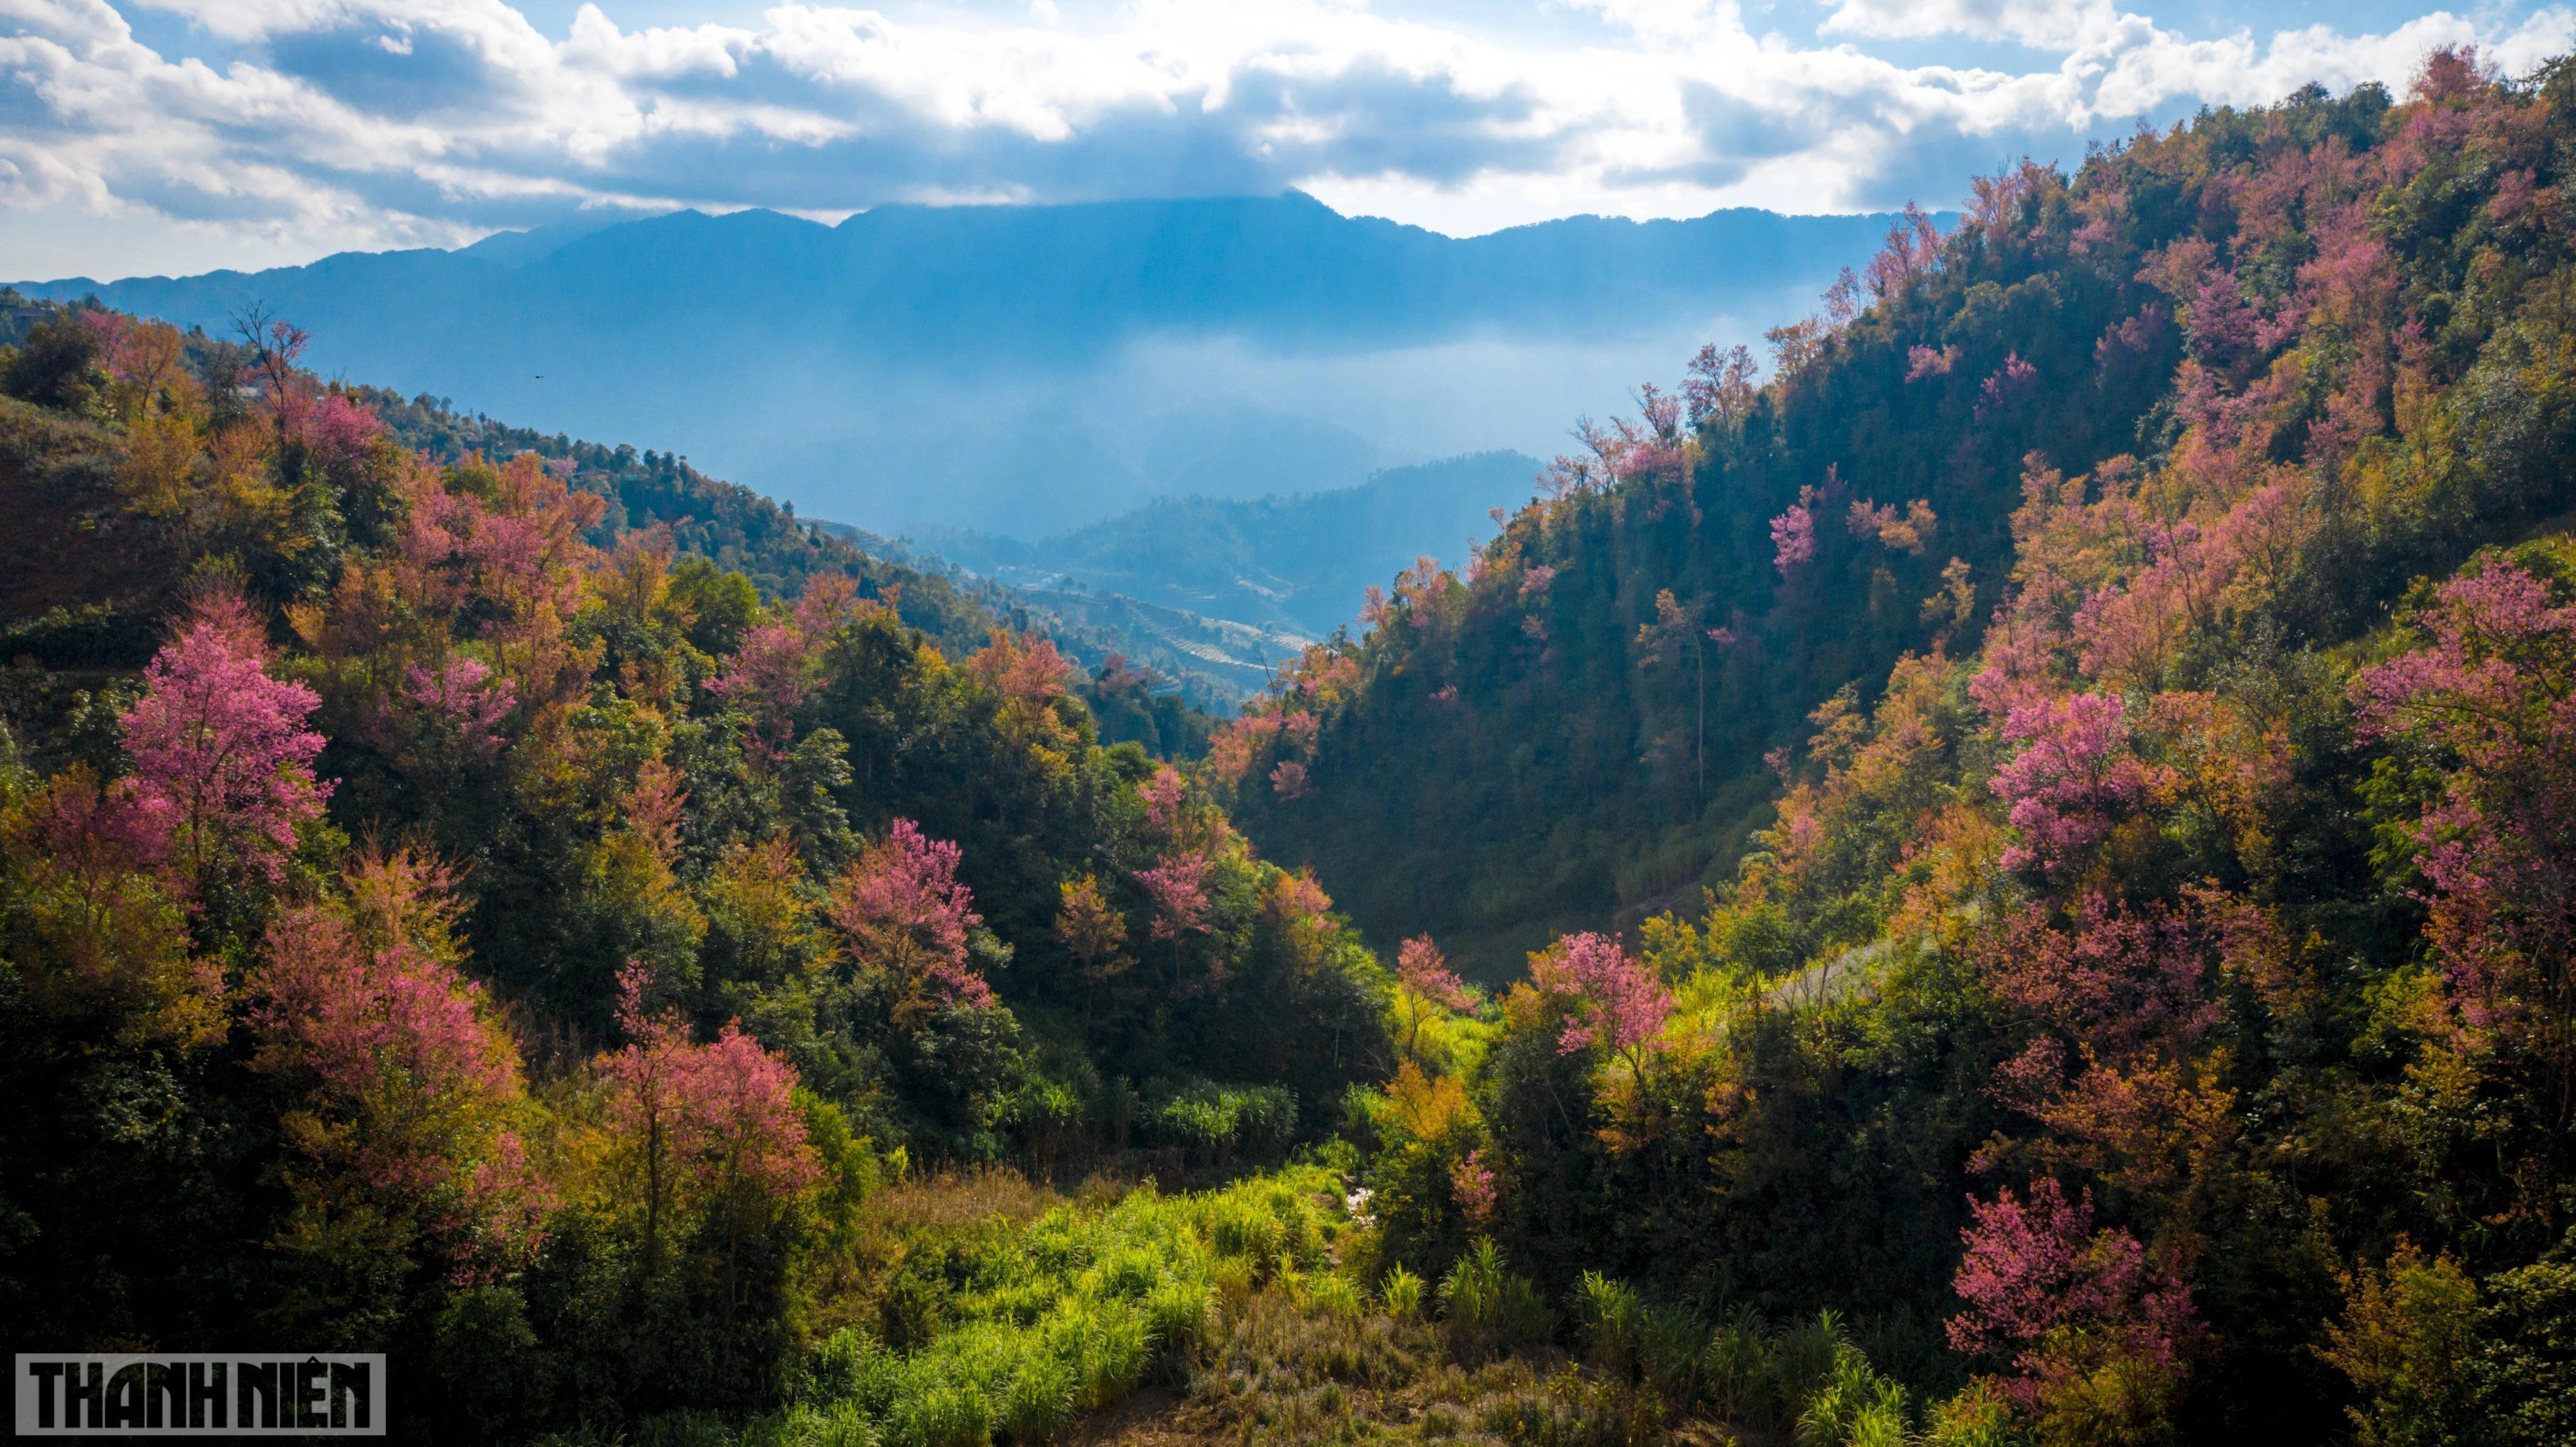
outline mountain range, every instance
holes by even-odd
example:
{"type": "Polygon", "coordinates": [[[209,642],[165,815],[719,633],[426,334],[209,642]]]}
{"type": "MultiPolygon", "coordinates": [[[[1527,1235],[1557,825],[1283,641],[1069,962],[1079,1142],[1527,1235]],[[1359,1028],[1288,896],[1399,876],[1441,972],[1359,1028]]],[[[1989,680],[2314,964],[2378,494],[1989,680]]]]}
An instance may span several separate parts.
{"type": "Polygon", "coordinates": [[[674,214],[495,236],[463,249],[337,255],[296,268],[103,282],[83,277],[22,283],[31,298],[81,298],[219,333],[252,305],[308,328],[317,371],[428,395],[554,433],[637,438],[800,506],[881,533],[933,528],[973,530],[1034,543],[1172,496],[1238,499],[1357,486],[1380,468],[1506,446],[1545,454],[1577,411],[1611,409],[1640,378],[1671,375],[1702,340],[1744,340],[1871,252],[1889,218],[1722,211],[1685,222],[1574,218],[1462,239],[1333,210],[1295,192],[1279,196],[1014,207],[883,207],[829,225],[764,211],[674,214]]]}
{"type": "Polygon", "coordinates": [[[1253,499],[1189,498],[1159,500],[1135,511],[1032,543],[996,534],[934,529],[914,533],[912,542],[979,575],[1027,589],[1105,591],[1302,641],[1323,637],[1356,617],[1367,586],[1385,586],[1421,553],[1446,554],[1453,563],[1495,530],[1488,510],[1525,501],[1541,463],[1515,451],[1493,451],[1382,471],[1357,488],[1253,499]]]}

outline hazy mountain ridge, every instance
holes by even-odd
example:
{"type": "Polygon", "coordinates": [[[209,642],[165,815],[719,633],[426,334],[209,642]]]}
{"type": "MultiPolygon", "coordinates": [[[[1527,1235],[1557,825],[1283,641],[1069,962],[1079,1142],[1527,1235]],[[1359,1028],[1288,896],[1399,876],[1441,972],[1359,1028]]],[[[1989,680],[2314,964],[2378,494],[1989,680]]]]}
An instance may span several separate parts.
{"type": "Polygon", "coordinates": [[[1303,639],[1318,639],[1357,617],[1367,585],[1384,585],[1423,552],[1456,560],[1493,530],[1489,508],[1514,508],[1527,499],[1539,462],[1519,453],[1500,450],[1383,471],[1358,488],[1246,500],[1197,497],[1165,500],[1034,544],[988,534],[932,529],[915,534],[913,542],[977,574],[1036,589],[1070,579],[1086,587],[1303,639]]]}
{"type": "Polygon", "coordinates": [[[1577,218],[1462,239],[1333,211],[1290,196],[1009,208],[884,207],[830,226],[766,212],[684,214],[488,240],[463,250],[336,255],[304,267],[101,283],[85,277],[27,284],[28,295],[68,299],[95,293],[112,307],[218,331],[253,302],[314,332],[316,368],[580,436],[656,436],[675,442],[695,464],[883,534],[940,525],[1043,538],[1173,495],[1240,497],[1357,485],[1378,467],[1502,445],[1544,451],[1569,411],[1610,407],[1636,378],[1665,373],[1704,338],[1749,338],[1759,323],[1798,310],[1844,264],[1863,261],[1888,226],[1885,216],[1794,217],[1734,210],[1682,222],[1577,218]]]}

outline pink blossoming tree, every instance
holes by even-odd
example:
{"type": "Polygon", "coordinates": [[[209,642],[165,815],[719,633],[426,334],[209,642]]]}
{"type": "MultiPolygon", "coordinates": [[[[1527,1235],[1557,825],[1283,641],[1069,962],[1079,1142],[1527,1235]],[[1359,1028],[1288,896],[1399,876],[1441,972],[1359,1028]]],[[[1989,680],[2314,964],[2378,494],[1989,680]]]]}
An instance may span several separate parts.
{"type": "Polygon", "coordinates": [[[2006,868],[2037,869],[2053,878],[2075,873],[2123,815],[2144,800],[2150,780],[2145,766],[2127,748],[2129,733],[2123,700],[2118,695],[2089,693],[2042,698],[2012,710],[2003,728],[2005,738],[2023,745],[2022,751],[1994,775],[1991,788],[2007,803],[2011,822],[2023,840],[2002,856],[2006,868]]]}
{"type": "Polygon", "coordinates": [[[145,671],[145,694],[122,719],[123,740],[135,766],[127,794],[142,830],[165,845],[182,888],[198,888],[227,867],[275,883],[296,846],[298,827],[318,817],[332,786],[315,781],[310,765],[326,741],[304,724],[320,701],[312,688],[268,676],[266,648],[246,605],[238,597],[218,594],[198,604],[176,638],[158,652],[145,671]]]}
{"type": "MultiPolygon", "coordinates": [[[[2087,1376],[2107,1367],[2145,1373],[2151,1397],[2168,1394],[2185,1369],[2184,1350],[2197,1334],[2189,1287],[2150,1266],[2140,1242],[2121,1229],[2094,1229],[2091,1195],[2070,1203],[2054,1179],[2041,1176],[2022,1201],[2007,1187],[1991,1202],[1971,1202],[1972,1222],[1961,1234],[1966,1250],[1952,1285],[1967,1307],[1946,1326],[1954,1350],[2005,1358],[2013,1368],[2002,1384],[2007,1396],[2027,1411],[2046,1412],[2053,1399],[2081,1386],[2087,1376]]],[[[2158,1403],[2131,1401],[2131,1408],[2151,1413],[2158,1403]]]]}
{"type": "Polygon", "coordinates": [[[1153,906],[1148,935],[1174,943],[1174,986],[1179,986],[1183,945],[1188,934],[1207,932],[1206,912],[1209,902],[1205,887],[1209,864],[1202,855],[1180,854],[1163,858],[1156,866],[1137,872],[1135,878],[1153,906]]]}
{"type": "Polygon", "coordinates": [[[1531,961],[1531,980],[1542,993],[1560,998],[1569,1006],[1569,1016],[1559,1036],[1559,1053],[1568,1055],[1598,1045],[1625,1061],[1638,1072],[1675,1006],[1670,990],[1641,962],[1627,955],[1616,939],[1588,932],[1565,937],[1531,961]]]}
{"type": "Polygon", "coordinates": [[[407,852],[364,855],[348,879],[348,902],[295,905],[270,921],[262,962],[248,979],[257,1068],[300,1084],[302,1103],[281,1121],[292,1144],[339,1169],[316,1179],[296,1178],[304,1216],[364,1221],[388,1210],[410,1217],[431,1237],[457,1280],[480,1280],[524,1264],[544,1238],[541,1223],[555,1196],[527,1154],[520,1126],[528,1108],[517,1049],[477,985],[461,976],[451,935],[453,873],[432,861],[407,852]]]}
{"type": "Polygon", "coordinates": [[[2431,915],[2427,929],[2461,1018],[2475,1036],[2536,1055],[2554,1080],[2562,1120],[2576,1096],[2576,951],[2576,604],[2512,562],[2497,560],[2444,584],[2419,622],[2425,645],[2364,673],[2354,684],[2364,734],[2425,749],[2441,768],[2439,788],[2412,831],[2431,915]]]}
{"type": "Polygon", "coordinates": [[[1499,1193],[1495,1172],[1483,1161],[1481,1148],[1476,1148],[1453,1164],[1450,1176],[1452,1194],[1469,1226],[1478,1230],[1490,1229],[1498,1215],[1499,1193]]]}
{"type": "Polygon", "coordinates": [[[1770,521],[1770,533],[1775,549],[1774,566],[1784,581],[1788,579],[1816,556],[1814,516],[1810,508],[1802,502],[1793,505],[1770,521]]]}
{"type": "Polygon", "coordinates": [[[916,1009],[934,1000],[982,1009],[995,1003],[990,986],[969,961],[969,933],[983,922],[972,906],[972,891],[955,877],[962,852],[954,842],[927,839],[912,820],[897,819],[882,838],[868,845],[836,882],[828,907],[829,918],[841,931],[851,956],[863,969],[886,972],[904,986],[908,1005],[916,1009]]]}
{"type": "Polygon", "coordinates": [[[406,668],[401,698],[452,735],[467,752],[489,759],[507,745],[499,729],[516,704],[516,690],[510,680],[494,676],[486,665],[467,654],[455,653],[435,672],[415,664],[406,668]]]}
{"type": "Polygon", "coordinates": [[[730,1021],[709,1044],[696,1043],[676,1011],[649,1016],[643,1003],[650,981],[642,966],[631,966],[620,974],[620,1025],[631,1038],[621,1051],[601,1057],[597,1067],[609,1086],[608,1123],[644,1214],[644,1254],[648,1272],[658,1270],[674,1216],[694,1209],[725,1229],[728,1274],[738,1263],[742,1240],[816,1180],[821,1171],[792,1094],[798,1079],[791,1065],[762,1048],[730,1021]]]}
{"type": "Polygon", "coordinates": [[[1438,1010],[1466,1013],[1475,1010],[1478,1000],[1451,969],[1429,935],[1407,939],[1399,946],[1397,976],[1403,992],[1401,998],[1407,1015],[1406,1054],[1413,1055],[1418,1049],[1422,1028],[1438,1010]]]}

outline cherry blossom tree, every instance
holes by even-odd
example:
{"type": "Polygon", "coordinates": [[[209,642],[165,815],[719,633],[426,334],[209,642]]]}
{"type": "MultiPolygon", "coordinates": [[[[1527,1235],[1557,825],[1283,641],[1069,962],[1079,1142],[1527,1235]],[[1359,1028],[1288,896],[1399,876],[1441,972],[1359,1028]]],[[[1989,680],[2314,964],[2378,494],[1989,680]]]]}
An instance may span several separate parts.
{"type": "Polygon", "coordinates": [[[2084,895],[2069,929],[2051,929],[2036,905],[2014,915],[1972,952],[1980,977],[1997,995],[2099,1053],[2125,1057],[2147,1042],[2188,1045],[2218,1022],[2223,1012],[2213,990],[2215,959],[2230,937],[2253,926],[2243,909],[2212,895],[2195,895],[2180,908],[2159,904],[2124,909],[2098,890],[2084,895]]]}
{"type": "Polygon", "coordinates": [[[2007,850],[2002,861],[2009,868],[2036,868],[2053,878],[2074,872],[2124,813],[2144,800],[2150,780],[2145,765],[2126,749],[2129,733],[2123,700],[2117,694],[2087,693],[2043,698],[2012,710],[2002,730],[2006,739],[2023,745],[2022,751],[1995,774],[1990,787],[2008,803],[2010,820],[2024,841],[2007,850]]]}
{"type": "Polygon", "coordinates": [[[1755,380],[1760,368],[1748,348],[1740,344],[1722,351],[1713,344],[1705,344],[1688,365],[1680,392],[1691,427],[1713,424],[1726,428],[1738,424],[1749,414],[1758,392],[1755,380]]]}
{"type": "Polygon", "coordinates": [[[738,1262],[742,1237],[816,1180],[820,1169],[793,1097],[796,1071],[729,1022],[711,1043],[697,1044],[677,1011],[648,1014],[643,1003],[651,980],[642,965],[631,965],[620,974],[620,1026],[631,1038],[621,1051],[600,1057],[598,1068],[609,1086],[608,1119],[645,1211],[644,1252],[648,1272],[659,1269],[670,1217],[695,1206],[719,1219],[726,1229],[728,1273],[738,1262]]]}
{"type": "Polygon", "coordinates": [[[1775,550],[1774,566],[1784,580],[1790,578],[1817,554],[1813,513],[1805,502],[1792,505],[1771,520],[1769,527],[1775,550]]]}
{"type": "Polygon", "coordinates": [[[707,683],[708,690],[751,713],[760,743],[770,753],[784,748],[792,737],[791,715],[804,701],[813,682],[814,645],[802,631],[786,623],[772,621],[747,629],[721,672],[707,683]]]}
{"type": "Polygon", "coordinates": [[[884,837],[870,844],[837,880],[826,912],[842,933],[852,958],[863,968],[887,972],[905,984],[908,993],[981,1009],[995,1004],[990,986],[969,961],[968,940],[982,919],[972,908],[972,891],[955,878],[961,852],[956,843],[926,838],[912,820],[897,819],[884,837]]]}
{"type": "Polygon", "coordinates": [[[1407,1015],[1406,1052],[1409,1056],[1417,1051],[1423,1026],[1432,1018],[1433,1011],[1473,1012],[1478,1001],[1449,966],[1429,935],[1406,939],[1399,945],[1397,974],[1402,990],[1401,999],[1407,1015]]]}
{"type": "Polygon", "coordinates": [[[1559,1037],[1559,1053],[1567,1055],[1598,1045],[1625,1060],[1634,1071],[1642,1072],[1644,1060],[1675,1006],[1670,990],[1641,962],[1627,955],[1616,939],[1588,932],[1561,938],[1553,948],[1531,959],[1531,979],[1542,993],[1563,999],[1571,1009],[1559,1037]]]}
{"type": "Polygon", "coordinates": [[[401,698],[448,730],[468,752],[488,758],[506,746],[499,727],[516,705],[516,691],[509,679],[496,677],[485,664],[469,655],[455,652],[435,672],[416,664],[406,667],[401,698]]]}
{"type": "Polygon", "coordinates": [[[542,1221],[555,1195],[530,1160],[520,1128],[527,1104],[517,1048],[478,986],[457,969],[452,870],[407,851],[363,854],[347,881],[347,900],[297,905],[271,919],[260,964],[247,981],[257,1069],[300,1083],[302,1103],[281,1122],[292,1144],[338,1169],[320,1182],[298,1179],[305,1211],[358,1218],[388,1209],[410,1214],[434,1238],[457,1280],[481,1279],[524,1263],[543,1240],[542,1221]]]}
{"type": "Polygon", "coordinates": [[[1157,768],[1153,775],[1136,786],[1150,825],[1157,830],[1169,833],[1177,831],[1184,822],[1185,785],[1178,771],[1166,765],[1157,768]]]}
{"type": "Polygon", "coordinates": [[[1208,864],[1202,856],[1182,855],[1163,858],[1156,867],[1138,872],[1137,878],[1153,903],[1156,915],[1148,930],[1155,939],[1177,939],[1188,933],[1205,931],[1204,914],[1208,903],[1204,888],[1208,864]]]}
{"type": "Polygon", "coordinates": [[[1949,375],[1959,358],[1959,350],[1954,344],[1937,350],[1925,345],[1918,344],[1911,347],[1908,354],[1908,369],[1905,380],[1909,383],[1923,379],[1949,375]]]}
{"type": "Polygon", "coordinates": [[[1450,1180],[1452,1194],[1470,1227],[1479,1230],[1490,1229],[1498,1215],[1499,1193],[1495,1173],[1482,1159],[1482,1151],[1481,1147],[1471,1150],[1451,1167],[1450,1180]]]}
{"type": "Polygon", "coordinates": [[[318,817],[332,785],[315,781],[310,765],[326,741],[304,724],[320,701],[312,688],[268,676],[266,648],[247,606],[236,595],[216,594],[198,604],[174,641],[160,649],[144,672],[145,693],[121,720],[124,744],[135,765],[127,796],[144,832],[166,845],[183,888],[199,888],[227,863],[274,884],[296,846],[298,827],[318,817]]]}
{"type": "Polygon", "coordinates": [[[1999,369],[1983,381],[1974,410],[1974,417],[1981,422],[2001,410],[2036,381],[2037,369],[2013,352],[1999,369]]]}
{"type": "Polygon", "coordinates": [[[1451,1011],[1468,1012],[1476,1008],[1476,998],[1451,969],[1429,935],[1408,938],[1399,946],[1398,977],[1404,987],[1425,1000],[1451,1011]]]}
{"type": "Polygon", "coordinates": [[[2140,1243],[2123,1229],[2094,1229],[2091,1194],[2069,1203],[2054,1178],[2040,1177],[2021,1200],[2007,1187],[1991,1202],[1970,1201],[1972,1222],[1961,1234],[1966,1249],[1952,1285],[1967,1307],[1946,1325],[1951,1346],[1962,1352],[2005,1357],[2014,1369],[2002,1384],[2007,1395],[2027,1410],[2044,1410],[2050,1398],[2106,1364],[2145,1369],[2167,1387],[2185,1370],[2184,1350],[2198,1333],[2188,1286],[2151,1266],[2140,1243]]]}
{"type": "Polygon", "coordinates": [[[2555,1079],[2561,1121],[2576,1107],[2576,604],[2512,561],[2496,560],[2443,584],[2418,622],[2425,644],[2364,673],[2353,686],[2365,735],[2423,750],[2439,770],[2439,788],[2411,832],[2431,911],[2427,930],[2464,1022],[2480,1037],[2535,1053],[2555,1079]]]}
{"type": "Polygon", "coordinates": [[[1009,633],[995,632],[989,645],[967,659],[966,671],[1007,699],[1031,708],[1043,707],[1065,693],[1065,682],[1075,670],[1048,637],[1034,633],[1014,638],[1009,633]]]}
{"type": "Polygon", "coordinates": [[[1189,934],[1207,932],[1206,913],[1209,903],[1205,887],[1210,862],[1202,855],[1184,853],[1165,857],[1154,867],[1137,872],[1135,877],[1154,907],[1149,929],[1150,937],[1174,943],[1174,986],[1179,986],[1183,943],[1189,934]]]}
{"type": "Polygon", "coordinates": [[[311,459],[337,480],[348,480],[365,466],[368,455],[385,430],[377,414],[338,392],[327,393],[302,414],[298,428],[301,441],[311,459]]]}

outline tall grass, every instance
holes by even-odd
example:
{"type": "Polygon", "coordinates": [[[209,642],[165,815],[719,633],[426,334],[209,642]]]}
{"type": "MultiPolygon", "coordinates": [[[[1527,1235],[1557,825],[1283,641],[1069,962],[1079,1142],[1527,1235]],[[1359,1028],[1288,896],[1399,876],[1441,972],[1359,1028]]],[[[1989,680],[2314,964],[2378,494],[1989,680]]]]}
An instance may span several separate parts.
{"type": "Polygon", "coordinates": [[[1153,1378],[1181,1382],[1207,1338],[1220,1296],[1322,1268],[1333,1222],[1313,1201],[1336,1183],[1319,1170],[1293,1170],[1209,1193],[1165,1197],[1146,1185],[1106,1205],[1059,1204],[1017,1228],[977,1233],[941,1261],[949,1291],[937,1304],[937,1328],[910,1351],[897,1352],[856,1328],[839,1331],[817,1350],[796,1395],[800,1410],[854,1415],[886,1447],[977,1447],[1054,1442],[1084,1413],[1115,1405],[1153,1378]]]}
{"type": "Polygon", "coordinates": [[[1454,1347],[1464,1354],[1484,1355],[1517,1347],[1546,1344],[1552,1337],[1556,1316],[1536,1284],[1507,1270],[1492,1240],[1480,1237],[1472,1248],[1455,1263],[1440,1287],[1444,1322],[1454,1347]]]}
{"type": "Polygon", "coordinates": [[[1876,1368],[1832,1312],[1776,1328],[1741,1310],[1717,1324],[1594,1272],[1568,1293],[1569,1333],[1537,1284],[1513,1272],[1492,1241],[1479,1239],[1438,1284],[1434,1322],[1424,1281],[1397,1265],[1370,1292],[1333,1258],[1346,1224],[1333,1206],[1338,1180],[1319,1167],[1298,1167],[1210,1192],[1165,1197],[1150,1186],[1070,1202],[1002,1176],[961,1178],[884,1192],[891,1262],[878,1307],[892,1334],[843,1328],[811,1351],[788,1410],[747,1425],[689,1412],[650,1420],[623,1438],[560,1437],[554,1447],[1013,1447],[1063,1441],[1083,1420],[1156,1381],[1188,1389],[1174,1426],[1252,1445],[1390,1439],[1613,1447],[1663,1440],[1676,1423],[1716,1423],[1736,1441],[1800,1447],[2017,1447],[2004,1404],[1972,1392],[1929,1410],[1876,1368]]]}

